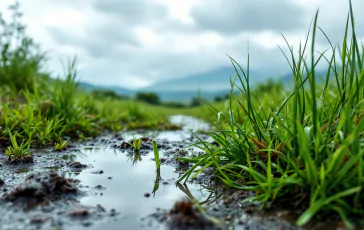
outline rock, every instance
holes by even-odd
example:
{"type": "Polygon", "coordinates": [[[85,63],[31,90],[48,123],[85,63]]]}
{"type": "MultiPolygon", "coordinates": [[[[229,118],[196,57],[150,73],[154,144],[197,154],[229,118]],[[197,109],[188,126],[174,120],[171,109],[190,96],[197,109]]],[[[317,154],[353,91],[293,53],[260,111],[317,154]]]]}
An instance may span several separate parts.
{"type": "Polygon", "coordinates": [[[105,172],[102,170],[96,170],[91,172],[93,174],[102,174],[105,172]]]}
{"type": "Polygon", "coordinates": [[[84,217],[89,215],[89,211],[85,209],[80,209],[82,210],[73,211],[68,214],[69,216],[74,217],[84,217]]]}
{"type": "Polygon", "coordinates": [[[150,198],[150,193],[145,193],[144,196],[148,198],[149,196],[150,198]]]}
{"type": "Polygon", "coordinates": [[[100,189],[105,189],[107,188],[102,186],[102,185],[98,185],[93,188],[98,189],[102,190],[100,189]]]}
{"type": "Polygon", "coordinates": [[[0,177],[0,186],[4,185],[5,183],[0,177]]]}
{"type": "Polygon", "coordinates": [[[118,147],[121,149],[127,149],[131,148],[130,144],[129,143],[124,141],[124,142],[121,143],[118,147]]]}
{"type": "Polygon", "coordinates": [[[83,164],[79,162],[71,162],[67,165],[71,168],[79,169],[82,168],[87,168],[87,165],[83,164]]]}

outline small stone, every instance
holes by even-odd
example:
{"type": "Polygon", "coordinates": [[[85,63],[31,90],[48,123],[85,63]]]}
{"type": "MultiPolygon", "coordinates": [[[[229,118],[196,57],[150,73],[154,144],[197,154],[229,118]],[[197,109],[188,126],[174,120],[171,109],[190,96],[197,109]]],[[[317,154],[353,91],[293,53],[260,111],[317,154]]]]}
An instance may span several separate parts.
{"type": "Polygon", "coordinates": [[[82,168],[86,168],[87,166],[79,162],[71,162],[71,164],[70,162],[68,166],[71,168],[75,168],[78,169],[82,168]]]}
{"type": "Polygon", "coordinates": [[[102,185],[98,185],[93,188],[98,189],[105,189],[107,188],[102,186],[102,185]]]}
{"type": "Polygon", "coordinates": [[[106,211],[105,208],[104,208],[100,205],[98,204],[96,207],[99,213],[100,212],[105,212],[106,211]]]}
{"type": "Polygon", "coordinates": [[[110,216],[116,216],[117,213],[115,209],[111,209],[110,214],[110,216]]]}
{"type": "Polygon", "coordinates": [[[150,193],[145,193],[144,196],[148,198],[149,196],[150,198],[150,193]]]}
{"type": "Polygon", "coordinates": [[[80,210],[74,211],[69,213],[69,216],[74,217],[84,217],[89,215],[89,212],[85,209],[80,210]]]}
{"type": "Polygon", "coordinates": [[[0,177],[0,186],[4,185],[5,183],[0,177]]]}
{"type": "Polygon", "coordinates": [[[112,180],[113,178],[114,177],[109,177],[106,179],[112,180]]]}
{"type": "Polygon", "coordinates": [[[102,170],[95,170],[97,171],[93,171],[90,173],[95,174],[102,174],[105,172],[102,170]]]}

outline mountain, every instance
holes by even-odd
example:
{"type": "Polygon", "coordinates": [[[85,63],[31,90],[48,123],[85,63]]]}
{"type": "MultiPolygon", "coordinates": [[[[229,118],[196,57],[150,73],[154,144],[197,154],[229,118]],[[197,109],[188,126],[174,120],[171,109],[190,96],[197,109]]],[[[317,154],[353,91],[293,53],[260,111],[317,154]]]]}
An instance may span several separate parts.
{"type": "MultiPolygon", "coordinates": [[[[327,71],[327,69],[317,69],[319,70],[315,70],[315,74],[316,84],[324,84],[326,79],[327,71]]],[[[287,87],[289,87],[294,86],[294,82],[293,73],[291,72],[284,75],[277,79],[279,80],[287,87]]],[[[330,77],[331,78],[335,77],[334,76],[334,74],[332,71],[330,77]]],[[[308,79],[307,82],[304,84],[306,85],[310,84],[309,83],[308,79]]],[[[308,75],[304,74],[304,77],[308,75]]]]}
{"type": "MultiPolygon", "coordinates": [[[[80,82],[79,84],[84,90],[89,91],[97,89],[101,89],[112,90],[121,95],[132,97],[138,92],[152,92],[157,93],[162,101],[190,101],[192,98],[200,96],[203,98],[210,100],[217,96],[222,96],[228,94],[230,91],[230,77],[235,77],[235,69],[232,67],[223,67],[225,68],[220,68],[213,71],[187,76],[180,78],[171,79],[159,82],[149,86],[135,90],[131,90],[115,86],[96,86],[88,83],[80,82]]],[[[260,71],[250,71],[250,83],[252,87],[263,80],[267,79],[268,74],[260,71]]],[[[239,79],[236,79],[236,84],[240,86],[239,79]]]]}
{"type": "MultiPolygon", "coordinates": [[[[211,92],[216,92],[230,89],[230,77],[235,77],[235,69],[232,67],[226,67],[218,69],[214,71],[203,73],[198,74],[181,78],[173,79],[173,78],[165,81],[159,82],[150,86],[140,89],[140,91],[170,92],[177,91],[190,91],[197,92],[198,90],[202,91],[211,92]]],[[[266,78],[266,74],[261,73],[254,71],[249,73],[252,85],[260,80],[266,78]]]]}
{"type": "MultiPolygon", "coordinates": [[[[231,87],[230,82],[230,78],[235,76],[235,69],[232,67],[226,67],[218,69],[214,71],[202,73],[175,79],[171,79],[159,82],[150,86],[139,89],[138,91],[143,92],[154,92],[158,93],[161,99],[165,101],[172,100],[179,100],[177,101],[189,100],[193,97],[201,96],[206,99],[210,100],[217,96],[225,95],[229,93],[231,87]]],[[[250,71],[250,84],[253,86],[259,82],[267,78],[269,76],[265,73],[256,71],[250,71]]],[[[240,85],[239,81],[237,78],[236,81],[237,85],[240,85]]]]}

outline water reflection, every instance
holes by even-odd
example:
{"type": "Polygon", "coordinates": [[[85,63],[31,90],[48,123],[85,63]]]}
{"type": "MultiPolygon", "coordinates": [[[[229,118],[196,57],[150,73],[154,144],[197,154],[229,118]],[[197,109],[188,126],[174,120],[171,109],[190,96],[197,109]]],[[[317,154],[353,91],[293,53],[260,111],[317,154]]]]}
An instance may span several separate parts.
{"type": "Polygon", "coordinates": [[[140,153],[139,152],[135,152],[133,153],[129,153],[127,156],[128,160],[126,161],[132,161],[132,165],[138,164],[137,163],[142,161],[142,158],[140,153]]]}
{"type": "MultiPolygon", "coordinates": [[[[101,149],[83,150],[79,159],[76,155],[75,160],[85,164],[92,164],[94,169],[84,169],[77,175],[71,176],[81,180],[82,186],[89,186],[89,195],[80,199],[81,204],[94,206],[99,204],[108,210],[113,209],[122,214],[123,218],[113,223],[103,223],[103,229],[119,229],[121,225],[131,227],[128,229],[140,229],[140,219],[149,215],[155,212],[157,208],[166,209],[170,209],[175,202],[185,197],[198,200],[203,204],[217,197],[216,193],[208,187],[200,185],[192,184],[187,185],[175,184],[179,174],[173,167],[162,165],[160,171],[156,170],[155,162],[151,160],[154,156],[152,151],[146,154],[128,153],[107,149],[101,149]],[[94,189],[98,184],[106,188],[103,192],[103,196],[96,195],[94,189]],[[92,174],[89,172],[96,169],[103,170],[104,174],[92,174]],[[153,196],[145,197],[144,194],[152,192],[153,196]],[[114,178],[112,180],[106,179],[110,177],[114,178]]],[[[88,229],[102,229],[96,225],[88,229]]]]}

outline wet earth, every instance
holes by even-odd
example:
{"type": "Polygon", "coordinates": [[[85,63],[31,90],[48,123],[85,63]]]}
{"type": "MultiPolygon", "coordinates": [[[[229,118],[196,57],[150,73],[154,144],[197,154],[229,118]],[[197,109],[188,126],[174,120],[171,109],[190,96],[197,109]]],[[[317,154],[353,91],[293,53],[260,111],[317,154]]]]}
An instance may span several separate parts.
{"type": "MultiPolygon", "coordinates": [[[[293,224],[299,213],[278,207],[269,211],[260,211],[257,204],[242,205],[241,201],[253,194],[247,192],[228,189],[208,174],[203,174],[186,183],[176,183],[178,179],[191,165],[179,162],[172,157],[177,156],[186,156],[200,153],[199,148],[189,146],[197,141],[191,131],[198,131],[200,137],[208,140],[208,136],[199,131],[210,129],[208,125],[194,118],[182,116],[172,116],[171,123],[181,126],[181,130],[171,131],[130,131],[113,134],[106,134],[100,137],[83,142],[70,144],[66,151],[56,152],[51,149],[33,150],[33,157],[16,164],[8,163],[3,148],[0,154],[0,229],[8,230],[27,229],[88,229],[92,230],[103,229],[268,229],[300,229],[293,224]],[[162,164],[160,172],[156,171],[152,145],[152,139],[157,141],[162,164]],[[135,152],[129,144],[135,138],[142,138],[141,151],[135,152]],[[199,211],[198,206],[203,208],[203,212],[199,211]],[[196,206],[192,201],[199,202],[196,206]]],[[[313,223],[303,229],[345,229],[340,221],[332,221],[313,223]]]]}

